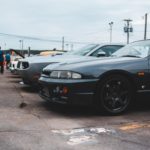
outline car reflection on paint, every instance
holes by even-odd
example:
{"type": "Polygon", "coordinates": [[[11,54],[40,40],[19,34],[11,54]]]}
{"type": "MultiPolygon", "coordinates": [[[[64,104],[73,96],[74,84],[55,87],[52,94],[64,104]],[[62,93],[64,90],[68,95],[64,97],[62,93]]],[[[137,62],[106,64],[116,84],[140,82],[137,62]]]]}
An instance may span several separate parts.
{"type": "Polygon", "coordinates": [[[79,62],[63,65],[65,64],[50,65],[44,68],[41,76],[39,80],[41,87],[40,92],[40,96],[47,101],[66,104],[83,104],[94,105],[100,110],[113,114],[118,114],[126,111],[129,107],[134,98],[135,92],[144,92],[150,90],[150,75],[149,71],[150,67],[149,65],[150,59],[150,39],[145,41],[140,41],[134,42],[122,48],[114,53],[112,57],[78,63],[79,62]]]}

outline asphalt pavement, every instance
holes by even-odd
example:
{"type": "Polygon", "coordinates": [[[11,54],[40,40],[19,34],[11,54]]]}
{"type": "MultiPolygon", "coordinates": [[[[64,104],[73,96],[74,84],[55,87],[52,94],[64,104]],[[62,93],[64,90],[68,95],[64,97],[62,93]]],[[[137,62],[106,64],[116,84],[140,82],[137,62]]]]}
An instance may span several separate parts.
{"type": "Polygon", "coordinates": [[[36,88],[25,85],[20,84],[21,80],[18,75],[12,75],[8,70],[4,74],[0,74],[0,150],[92,150],[150,150],[150,141],[149,143],[150,135],[150,94],[137,95],[136,102],[133,108],[124,114],[116,116],[109,116],[105,114],[96,112],[94,108],[90,107],[72,106],[61,105],[55,104],[49,104],[39,97],[36,88]]]}

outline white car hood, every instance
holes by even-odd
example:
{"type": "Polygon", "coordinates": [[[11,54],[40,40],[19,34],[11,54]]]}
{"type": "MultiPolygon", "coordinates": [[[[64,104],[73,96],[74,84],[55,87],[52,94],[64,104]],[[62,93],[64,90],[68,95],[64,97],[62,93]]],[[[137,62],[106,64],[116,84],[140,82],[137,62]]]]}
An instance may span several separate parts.
{"type": "Polygon", "coordinates": [[[21,60],[21,61],[28,62],[31,64],[32,63],[43,63],[50,62],[48,63],[55,62],[62,62],[73,61],[83,59],[84,61],[84,59],[88,60],[89,58],[89,60],[93,59],[97,59],[94,57],[83,56],[71,55],[57,55],[55,56],[39,56],[29,57],[21,60]]]}

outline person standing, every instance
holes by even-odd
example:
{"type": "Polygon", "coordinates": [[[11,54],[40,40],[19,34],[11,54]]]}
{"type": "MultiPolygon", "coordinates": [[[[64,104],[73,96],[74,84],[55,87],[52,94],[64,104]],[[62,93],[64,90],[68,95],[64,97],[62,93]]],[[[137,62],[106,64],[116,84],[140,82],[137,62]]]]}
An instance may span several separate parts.
{"type": "Polygon", "coordinates": [[[1,70],[0,70],[3,75],[4,69],[4,57],[2,49],[1,51],[1,46],[0,49],[0,66],[1,70]]]}
{"type": "Polygon", "coordinates": [[[5,56],[6,65],[6,69],[9,69],[10,61],[10,53],[7,53],[5,56]]]}

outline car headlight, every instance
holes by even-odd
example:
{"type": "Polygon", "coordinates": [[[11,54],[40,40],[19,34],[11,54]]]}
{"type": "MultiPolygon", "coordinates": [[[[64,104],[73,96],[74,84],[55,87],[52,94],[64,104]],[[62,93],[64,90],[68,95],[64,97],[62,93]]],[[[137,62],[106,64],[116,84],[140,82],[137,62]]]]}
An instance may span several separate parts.
{"type": "Polygon", "coordinates": [[[52,71],[50,74],[50,78],[55,78],[68,79],[81,79],[82,78],[81,74],[69,71],[52,71]]]}

